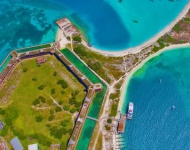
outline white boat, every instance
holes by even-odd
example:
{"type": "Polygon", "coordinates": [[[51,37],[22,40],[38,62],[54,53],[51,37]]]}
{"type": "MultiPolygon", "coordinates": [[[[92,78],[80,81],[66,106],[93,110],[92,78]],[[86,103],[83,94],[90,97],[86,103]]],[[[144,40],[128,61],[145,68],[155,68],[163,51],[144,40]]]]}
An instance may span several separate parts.
{"type": "Polygon", "coordinates": [[[127,119],[132,119],[133,113],[134,105],[131,101],[129,104],[127,116],[127,119]]]}

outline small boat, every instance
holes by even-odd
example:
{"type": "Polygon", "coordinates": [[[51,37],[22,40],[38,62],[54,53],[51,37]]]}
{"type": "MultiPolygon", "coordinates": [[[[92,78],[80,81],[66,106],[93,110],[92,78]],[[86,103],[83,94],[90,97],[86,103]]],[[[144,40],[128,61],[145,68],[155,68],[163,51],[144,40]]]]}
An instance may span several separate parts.
{"type": "Polygon", "coordinates": [[[173,106],[172,105],[171,110],[175,109],[175,106],[173,106]]]}
{"type": "Polygon", "coordinates": [[[162,82],[161,78],[160,80],[160,84],[162,82]]]}

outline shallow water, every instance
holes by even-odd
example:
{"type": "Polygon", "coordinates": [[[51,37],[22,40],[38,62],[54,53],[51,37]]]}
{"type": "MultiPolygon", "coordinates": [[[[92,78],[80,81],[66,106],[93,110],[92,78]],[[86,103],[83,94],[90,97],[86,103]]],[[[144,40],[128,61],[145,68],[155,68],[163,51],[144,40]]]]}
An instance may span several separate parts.
{"type": "Polygon", "coordinates": [[[83,31],[90,44],[95,47],[98,48],[111,51],[115,51],[139,45],[153,36],[159,31],[173,20],[181,11],[188,1],[189,0],[176,0],[172,1],[168,0],[143,0],[123,1],[120,3],[116,0],[109,1],[107,0],[55,0],[27,0],[29,1],[21,0],[0,0],[0,16],[1,20],[0,29],[1,36],[0,37],[0,64],[11,50],[18,48],[50,42],[54,41],[57,29],[58,29],[55,23],[56,20],[66,16],[73,21],[73,23],[83,31]]]}
{"type": "Polygon", "coordinates": [[[127,123],[124,136],[125,136],[126,149],[131,149],[136,150],[143,149],[141,150],[152,149],[165,149],[170,150],[177,149],[181,150],[190,149],[189,137],[190,131],[190,82],[189,75],[190,77],[190,48],[181,48],[174,50],[165,52],[149,61],[138,71],[132,76],[129,82],[127,91],[126,92],[125,103],[122,109],[123,113],[126,113],[127,105],[129,101],[134,102],[134,112],[133,119],[127,121],[127,123]],[[175,106],[175,109],[172,109],[172,106],[175,106]]]}

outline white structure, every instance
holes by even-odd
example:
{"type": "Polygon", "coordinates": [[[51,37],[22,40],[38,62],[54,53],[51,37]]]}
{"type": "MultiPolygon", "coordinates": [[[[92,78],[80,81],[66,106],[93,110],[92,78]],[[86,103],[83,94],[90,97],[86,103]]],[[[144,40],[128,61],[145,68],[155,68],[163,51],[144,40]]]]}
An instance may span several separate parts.
{"type": "Polygon", "coordinates": [[[39,150],[38,144],[30,144],[32,145],[28,145],[28,150],[39,150]]]}

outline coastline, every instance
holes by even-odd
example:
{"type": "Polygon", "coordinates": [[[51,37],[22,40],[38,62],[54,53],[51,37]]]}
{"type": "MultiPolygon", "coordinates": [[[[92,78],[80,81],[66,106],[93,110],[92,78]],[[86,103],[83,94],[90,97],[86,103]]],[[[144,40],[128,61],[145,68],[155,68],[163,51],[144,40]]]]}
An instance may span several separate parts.
{"type": "Polygon", "coordinates": [[[162,36],[166,33],[170,31],[171,29],[172,28],[173,28],[175,24],[181,20],[188,12],[190,8],[190,2],[188,2],[180,14],[169,24],[162,30],[159,32],[154,36],[140,45],[135,47],[125,49],[117,51],[109,51],[98,49],[94,47],[89,47],[87,43],[84,41],[82,41],[82,45],[83,44],[89,48],[89,49],[99,53],[106,56],[123,56],[128,54],[132,54],[140,52],[141,50],[151,45],[162,36]]]}
{"type": "Polygon", "coordinates": [[[190,43],[185,43],[187,44],[178,44],[169,46],[162,49],[158,52],[154,54],[151,55],[145,59],[139,64],[133,68],[131,72],[124,74],[126,75],[125,80],[121,88],[121,95],[118,107],[118,111],[121,111],[122,113],[122,108],[125,100],[125,96],[127,91],[129,80],[130,82],[130,79],[134,73],[142,67],[143,67],[144,64],[151,59],[163,53],[163,52],[170,51],[180,48],[190,47],[190,43]]]}

